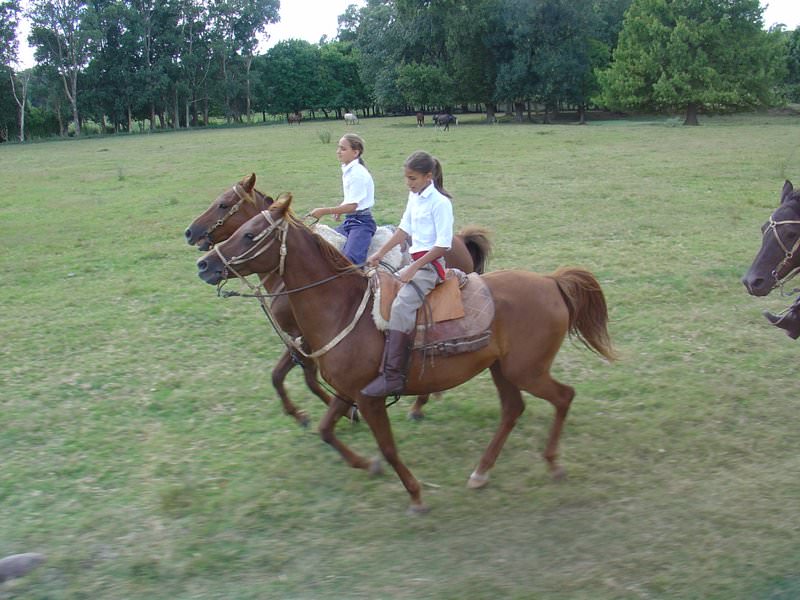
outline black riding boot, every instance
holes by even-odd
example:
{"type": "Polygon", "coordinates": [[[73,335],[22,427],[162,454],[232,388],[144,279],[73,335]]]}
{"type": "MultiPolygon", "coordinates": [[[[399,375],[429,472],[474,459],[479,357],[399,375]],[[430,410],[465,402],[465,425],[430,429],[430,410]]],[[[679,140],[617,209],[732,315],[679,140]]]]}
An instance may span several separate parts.
{"type": "Polygon", "coordinates": [[[793,339],[800,337],[800,305],[796,302],[784,315],[775,315],[765,310],[764,315],[770,323],[779,328],[784,329],[787,335],[793,339]]]}
{"type": "Polygon", "coordinates": [[[396,330],[388,330],[385,341],[383,361],[383,368],[379,376],[360,391],[363,395],[374,397],[384,397],[392,395],[398,395],[403,392],[411,350],[411,334],[396,330]]]}

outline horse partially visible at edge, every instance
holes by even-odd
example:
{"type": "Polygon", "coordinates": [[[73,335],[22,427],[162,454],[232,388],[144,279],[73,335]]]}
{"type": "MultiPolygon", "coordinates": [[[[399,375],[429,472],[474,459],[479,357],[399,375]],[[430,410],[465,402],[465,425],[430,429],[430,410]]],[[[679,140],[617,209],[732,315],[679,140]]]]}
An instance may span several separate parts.
{"type": "MultiPolygon", "coordinates": [[[[271,272],[280,268],[288,299],[305,342],[311,350],[327,349],[316,359],[322,375],[342,397],[355,401],[364,420],[368,423],[386,461],[391,464],[410,496],[410,512],[427,512],[421,498],[421,485],[401,459],[395,444],[384,398],[367,397],[359,391],[378,374],[385,338],[371,317],[368,277],[292,215],[290,197],[251,218],[229,238],[197,261],[199,278],[215,286],[232,276],[271,272]],[[367,310],[359,312],[365,301],[367,310]],[[331,340],[342,340],[331,346],[331,340]]],[[[453,388],[489,368],[500,398],[501,410],[500,425],[467,483],[474,489],[488,484],[488,474],[524,408],[521,390],[551,402],[556,412],[544,455],[552,476],[560,480],[565,472],[557,460],[559,438],[575,393],[574,388],[556,381],[549,372],[554,359],[568,333],[611,362],[616,356],[607,330],[608,316],[604,295],[597,279],[588,271],[577,268],[562,268],[547,276],[519,270],[493,272],[479,276],[489,288],[496,309],[488,345],[478,350],[449,356],[437,356],[434,363],[415,350],[412,356],[404,394],[425,394],[453,388]]],[[[335,447],[352,466],[371,464],[344,445],[331,429],[324,441],[335,447]]],[[[349,405],[338,396],[330,403],[326,420],[345,413],[349,405]]]]}
{"type": "MultiPolygon", "coordinates": [[[[762,237],[761,246],[750,267],[741,280],[750,295],[761,297],[768,295],[771,291],[786,284],[800,269],[800,190],[795,190],[790,180],[785,180],[781,193],[780,204],[761,228],[762,237]]],[[[783,319],[791,316],[794,321],[798,315],[785,314],[800,310],[797,300],[794,305],[778,316],[765,311],[764,315],[771,323],[785,329],[790,337],[797,338],[800,333],[800,329],[795,325],[787,327],[788,323],[782,323],[783,319]]]]}
{"type": "MultiPolygon", "coordinates": [[[[205,211],[193,220],[184,233],[187,243],[205,251],[228,238],[245,222],[273,204],[273,199],[255,189],[256,177],[254,173],[240,181],[217,197],[205,211]]],[[[328,406],[332,398],[321,386],[317,378],[317,368],[314,361],[293,353],[286,349],[272,371],[271,377],[273,386],[280,397],[285,414],[292,416],[303,428],[310,424],[307,412],[296,407],[288,396],[284,383],[286,377],[299,361],[303,368],[304,379],[309,390],[328,406]]],[[[466,273],[483,273],[492,247],[487,230],[475,226],[463,228],[453,239],[453,246],[444,259],[448,267],[460,269],[466,273]]],[[[271,306],[281,329],[293,338],[300,334],[286,297],[277,297],[271,306]]],[[[419,420],[424,417],[423,408],[430,398],[427,394],[418,397],[409,412],[409,419],[419,420]]],[[[264,283],[270,293],[277,291],[282,285],[281,277],[273,273],[267,276],[264,283]]]]}

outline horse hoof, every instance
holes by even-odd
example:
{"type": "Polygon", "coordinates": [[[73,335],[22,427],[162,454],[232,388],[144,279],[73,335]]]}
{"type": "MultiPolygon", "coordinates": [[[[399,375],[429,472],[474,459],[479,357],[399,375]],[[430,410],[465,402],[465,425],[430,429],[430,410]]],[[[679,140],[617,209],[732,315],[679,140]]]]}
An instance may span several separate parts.
{"type": "Polygon", "coordinates": [[[551,475],[552,479],[556,482],[561,482],[567,480],[567,474],[564,468],[560,466],[553,468],[551,475]]]}
{"type": "Polygon", "coordinates": [[[379,458],[375,458],[370,461],[368,469],[368,473],[373,476],[383,475],[383,469],[382,462],[379,458]]]}
{"type": "Polygon", "coordinates": [[[430,512],[430,508],[425,505],[421,503],[419,504],[411,504],[407,510],[407,514],[412,516],[417,515],[421,515],[426,514],[430,512]]]}
{"type": "Polygon", "coordinates": [[[415,412],[411,411],[413,412],[409,412],[407,416],[408,420],[416,422],[421,422],[424,418],[424,414],[421,412],[415,412]]]}
{"type": "Polygon", "coordinates": [[[487,485],[489,481],[489,478],[488,474],[480,474],[473,472],[470,477],[467,483],[467,487],[471,489],[478,489],[483,487],[487,485]]]}
{"type": "Polygon", "coordinates": [[[298,412],[295,417],[299,425],[304,429],[308,429],[310,425],[310,418],[306,413],[302,412],[298,412]]]}

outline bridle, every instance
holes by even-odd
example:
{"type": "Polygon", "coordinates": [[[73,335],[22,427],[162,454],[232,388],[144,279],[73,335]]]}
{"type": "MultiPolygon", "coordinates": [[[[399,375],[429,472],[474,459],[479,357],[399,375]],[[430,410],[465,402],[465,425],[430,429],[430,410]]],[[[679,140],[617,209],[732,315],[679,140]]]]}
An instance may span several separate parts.
{"type": "Polygon", "coordinates": [[[800,235],[790,249],[783,242],[778,232],[778,226],[783,225],[795,224],[800,225],[800,220],[788,220],[774,221],[774,213],[770,217],[767,225],[762,235],[762,239],[767,236],[771,230],[776,240],[784,253],[784,257],[772,271],[771,274],[775,280],[775,284],[772,289],[780,287],[783,292],[783,286],[800,271],[800,265],[789,270],[783,277],[779,277],[779,273],[785,268],[787,264],[791,264],[796,252],[800,249],[800,235]]]}
{"type": "Polygon", "coordinates": [[[228,219],[239,211],[243,202],[248,201],[255,205],[255,199],[253,195],[244,191],[239,184],[235,184],[232,189],[239,199],[228,211],[228,212],[207,229],[204,236],[212,247],[215,245],[210,235],[218,228],[224,224],[228,219]]]}
{"type": "Polygon", "coordinates": [[[365,286],[365,291],[359,306],[352,320],[344,329],[321,348],[311,353],[306,353],[302,347],[302,338],[291,339],[276,323],[274,316],[266,299],[291,294],[322,285],[356,270],[357,266],[350,270],[344,271],[310,284],[290,290],[284,290],[274,293],[267,292],[263,282],[277,270],[280,277],[284,276],[287,247],[288,222],[282,217],[275,219],[268,209],[260,212],[270,226],[252,238],[253,244],[242,253],[229,259],[225,257],[219,247],[215,245],[214,250],[224,266],[222,285],[227,278],[227,271],[231,272],[247,285],[258,299],[267,318],[282,340],[291,351],[295,351],[308,358],[316,358],[324,354],[334,347],[352,331],[363,314],[371,294],[370,285],[365,286]],[[275,243],[276,238],[270,234],[277,230],[280,244],[278,266],[264,275],[256,286],[238,272],[234,267],[256,258],[268,250],[275,243]]]}

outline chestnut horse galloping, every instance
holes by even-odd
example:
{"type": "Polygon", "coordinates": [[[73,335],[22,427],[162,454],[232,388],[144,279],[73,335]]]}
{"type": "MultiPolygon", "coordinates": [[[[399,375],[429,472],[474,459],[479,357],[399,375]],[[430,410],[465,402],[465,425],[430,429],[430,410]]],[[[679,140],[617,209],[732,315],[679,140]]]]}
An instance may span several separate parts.
{"type": "MultiPolygon", "coordinates": [[[[322,376],[343,396],[356,402],[363,418],[369,425],[385,459],[392,465],[408,492],[411,512],[425,512],[420,484],[400,458],[393,437],[384,398],[364,397],[359,391],[378,374],[385,338],[375,325],[370,312],[371,300],[366,276],[292,215],[290,198],[252,218],[223,243],[197,261],[199,277],[214,286],[231,276],[278,271],[286,286],[286,294],[306,344],[315,353],[322,376]]],[[[547,276],[519,270],[494,272],[481,276],[492,294],[496,310],[489,345],[477,351],[446,357],[440,356],[425,365],[418,351],[412,354],[405,394],[431,393],[455,387],[489,368],[501,399],[501,424],[469,479],[469,487],[482,487],[504,444],[524,408],[521,390],[550,401],[556,412],[544,455],[552,475],[558,479],[565,473],[557,461],[558,442],[575,390],[553,379],[548,371],[567,333],[573,334],[591,349],[612,361],[616,357],[607,332],[608,317],[604,295],[594,275],[582,269],[566,268],[547,276]]],[[[356,455],[331,433],[326,440],[349,460],[356,455]]],[[[340,400],[330,403],[329,414],[343,411],[347,404],[340,400]]]]}
{"type": "MultiPolygon", "coordinates": [[[[252,174],[240,181],[213,201],[209,208],[194,220],[185,231],[185,238],[190,245],[195,245],[202,250],[208,250],[216,243],[226,240],[246,221],[272,205],[273,199],[255,189],[256,175],[252,174]]],[[[292,353],[286,350],[272,371],[272,383],[281,400],[285,414],[292,416],[303,428],[309,425],[308,414],[294,405],[289,397],[284,384],[285,379],[298,360],[302,364],[307,387],[326,404],[330,404],[330,397],[317,381],[317,369],[314,361],[292,353]]],[[[491,250],[491,243],[485,230],[474,227],[462,229],[453,239],[453,247],[445,256],[446,266],[468,272],[482,273],[491,250]]],[[[272,309],[278,324],[293,339],[300,335],[287,299],[279,296],[273,303],[272,309]]],[[[420,420],[424,415],[422,410],[428,399],[428,395],[421,395],[414,404],[409,413],[409,419],[420,420]]],[[[282,284],[279,276],[272,274],[264,282],[269,292],[275,292],[282,284]]]]}

